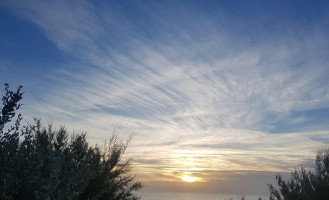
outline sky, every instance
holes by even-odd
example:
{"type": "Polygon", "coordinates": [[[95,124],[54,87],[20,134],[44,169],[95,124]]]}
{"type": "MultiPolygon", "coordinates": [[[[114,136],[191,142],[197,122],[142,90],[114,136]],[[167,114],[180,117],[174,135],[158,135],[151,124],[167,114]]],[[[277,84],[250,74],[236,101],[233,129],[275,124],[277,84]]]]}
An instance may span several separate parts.
{"type": "Polygon", "coordinates": [[[299,166],[313,167],[316,152],[328,146],[329,142],[329,1],[253,1],[197,0],[179,1],[129,0],[125,1],[49,0],[1,0],[0,7],[0,84],[9,83],[12,89],[23,84],[24,95],[22,111],[25,122],[31,122],[33,117],[41,118],[44,123],[51,122],[57,125],[64,125],[72,132],[87,132],[89,140],[94,144],[102,144],[114,133],[124,140],[133,135],[125,156],[133,158],[134,175],[145,184],[144,191],[182,191],[251,194],[267,194],[267,183],[273,182],[276,173],[286,174],[299,166]]]}

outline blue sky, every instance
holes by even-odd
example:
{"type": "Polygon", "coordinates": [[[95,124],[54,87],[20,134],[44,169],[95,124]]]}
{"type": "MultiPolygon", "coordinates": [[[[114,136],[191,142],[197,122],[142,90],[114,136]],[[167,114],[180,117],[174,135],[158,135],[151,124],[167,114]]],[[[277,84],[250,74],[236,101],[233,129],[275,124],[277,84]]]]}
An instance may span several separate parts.
{"type": "MultiPolygon", "coordinates": [[[[269,177],[278,172],[285,173],[300,165],[310,166],[317,151],[329,144],[329,79],[328,53],[329,47],[329,3],[325,1],[86,1],[5,1],[0,2],[0,83],[9,83],[13,87],[23,84],[25,93],[23,112],[25,120],[30,121],[34,115],[58,125],[64,124],[72,131],[87,131],[91,142],[100,143],[115,131],[123,138],[135,133],[126,155],[133,157],[137,176],[146,183],[153,183],[148,188],[156,190],[165,189],[163,185],[169,182],[180,185],[182,176],[195,176],[205,188],[201,191],[224,192],[220,189],[231,180],[237,191],[260,193],[266,190],[265,182],[273,181],[269,177]],[[255,187],[247,189],[242,180],[256,180],[255,187]]],[[[176,187],[186,191],[188,187],[176,187]]]]}

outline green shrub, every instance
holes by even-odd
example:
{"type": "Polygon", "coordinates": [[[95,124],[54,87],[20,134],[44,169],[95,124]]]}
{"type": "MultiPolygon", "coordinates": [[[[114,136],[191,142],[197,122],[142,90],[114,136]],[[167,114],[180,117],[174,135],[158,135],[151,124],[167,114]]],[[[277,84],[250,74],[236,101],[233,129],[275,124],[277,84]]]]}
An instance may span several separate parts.
{"type": "Polygon", "coordinates": [[[141,188],[141,183],[134,181],[134,177],[130,173],[131,167],[130,160],[122,161],[122,155],[124,154],[127,144],[118,141],[117,137],[113,136],[105,146],[101,149],[97,146],[90,146],[86,138],[86,134],[75,134],[70,139],[65,128],[54,129],[50,124],[48,127],[42,127],[40,120],[35,119],[33,124],[21,127],[20,123],[22,119],[21,115],[17,116],[16,120],[12,122],[15,117],[15,113],[21,106],[20,102],[23,94],[20,86],[15,93],[10,91],[8,84],[5,84],[6,94],[2,97],[3,106],[0,118],[0,191],[1,199],[109,199],[117,200],[132,199],[139,199],[134,196],[133,192],[141,188]]]}
{"type": "Polygon", "coordinates": [[[319,152],[316,157],[314,170],[307,170],[304,168],[297,169],[292,173],[290,178],[285,181],[280,174],[276,176],[277,183],[279,188],[277,190],[271,183],[269,186],[270,196],[270,200],[329,200],[329,150],[326,149],[319,152]]]}

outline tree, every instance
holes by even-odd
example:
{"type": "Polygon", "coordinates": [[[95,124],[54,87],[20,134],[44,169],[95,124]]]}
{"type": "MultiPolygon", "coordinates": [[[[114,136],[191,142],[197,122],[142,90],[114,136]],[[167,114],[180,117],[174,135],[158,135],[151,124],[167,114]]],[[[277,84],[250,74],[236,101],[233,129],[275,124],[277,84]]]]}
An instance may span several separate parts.
{"type": "Polygon", "coordinates": [[[22,98],[23,93],[21,91],[22,86],[18,87],[17,91],[15,92],[9,90],[9,85],[5,83],[5,89],[6,93],[2,98],[3,104],[3,108],[1,109],[0,122],[0,164],[1,162],[0,169],[0,178],[1,184],[0,182],[1,198],[3,199],[6,197],[8,192],[15,181],[14,177],[17,169],[12,166],[16,166],[15,159],[19,145],[19,134],[20,122],[22,118],[20,114],[17,117],[13,126],[12,123],[6,131],[5,129],[5,125],[10,124],[12,120],[15,116],[15,112],[20,108],[21,104],[19,103],[22,98]]]}
{"type": "Polygon", "coordinates": [[[270,196],[270,200],[327,200],[329,197],[329,150],[326,149],[319,152],[316,157],[314,170],[307,170],[303,167],[292,172],[290,178],[286,180],[283,179],[281,175],[277,174],[276,178],[279,189],[276,189],[271,183],[269,186],[270,196]]]}
{"type": "Polygon", "coordinates": [[[21,104],[19,103],[23,94],[20,86],[15,93],[10,91],[7,83],[5,86],[6,93],[3,97],[3,106],[0,118],[0,151],[1,155],[0,166],[0,189],[1,199],[111,199],[115,200],[128,199],[138,199],[132,192],[141,188],[141,183],[135,181],[133,176],[130,173],[131,167],[129,159],[124,161],[121,159],[128,144],[120,142],[116,136],[112,137],[102,150],[99,146],[90,146],[86,138],[86,134],[76,134],[69,138],[69,135],[64,127],[54,129],[51,124],[43,128],[39,119],[35,119],[33,123],[27,126],[20,127],[21,115],[18,115],[13,125],[10,124],[21,104]],[[9,126],[8,130],[4,131],[7,124],[9,126]]]}

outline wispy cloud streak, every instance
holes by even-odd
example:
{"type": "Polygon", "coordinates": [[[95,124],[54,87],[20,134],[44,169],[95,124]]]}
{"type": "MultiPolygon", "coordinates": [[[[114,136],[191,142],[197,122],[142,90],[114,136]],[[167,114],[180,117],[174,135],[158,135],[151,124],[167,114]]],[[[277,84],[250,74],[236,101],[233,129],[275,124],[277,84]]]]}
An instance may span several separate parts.
{"type": "MultiPolygon", "coordinates": [[[[123,134],[128,134],[134,131],[135,136],[128,153],[134,157],[138,170],[143,170],[146,180],[176,180],[177,174],[185,170],[197,172],[206,179],[217,178],[210,175],[225,170],[276,171],[288,171],[313,157],[315,151],[328,143],[328,129],[315,122],[313,131],[283,132],[279,134],[272,134],[280,128],[280,122],[289,120],[293,124],[301,124],[310,119],[302,116],[291,116],[292,112],[302,112],[317,109],[328,109],[329,99],[327,56],[329,41],[325,31],[327,25],[320,18],[307,32],[300,27],[280,29],[287,24],[276,25],[283,35],[254,39],[243,31],[249,32],[246,27],[238,36],[234,26],[227,26],[226,20],[229,16],[223,11],[218,11],[223,19],[213,19],[203,13],[194,13],[192,8],[177,6],[183,14],[169,9],[174,5],[143,4],[134,6],[142,13],[141,18],[130,18],[135,13],[128,13],[128,8],[118,4],[97,5],[87,1],[6,1],[8,7],[14,10],[18,15],[35,23],[56,46],[71,59],[66,65],[54,68],[44,77],[54,82],[49,91],[38,101],[32,98],[28,100],[34,114],[67,124],[71,128],[77,130],[87,130],[93,140],[99,141],[115,130],[123,134]]],[[[262,34],[262,29],[256,29],[257,34],[262,34]]],[[[239,21],[231,21],[239,25],[239,21]]]]}

